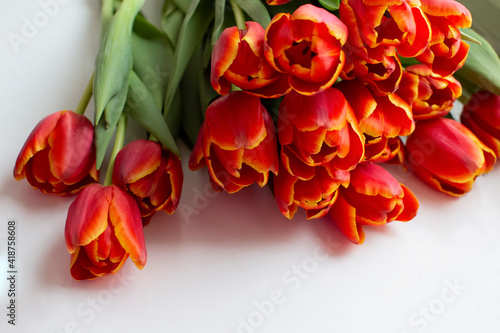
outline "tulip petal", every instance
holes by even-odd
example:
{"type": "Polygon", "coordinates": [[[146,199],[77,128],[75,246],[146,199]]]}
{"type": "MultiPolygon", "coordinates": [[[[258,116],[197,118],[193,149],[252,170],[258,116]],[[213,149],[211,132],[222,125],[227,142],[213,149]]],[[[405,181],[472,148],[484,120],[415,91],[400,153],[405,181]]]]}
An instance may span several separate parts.
{"type": "Polygon", "coordinates": [[[61,116],[56,126],[49,136],[48,141],[51,148],[49,152],[49,158],[51,171],[54,176],[58,178],[64,179],[66,184],[72,184],[78,182],[88,173],[89,163],[92,163],[91,156],[93,149],[94,129],[92,123],[85,116],[69,111],[65,111],[61,116]]]}
{"type": "Polygon", "coordinates": [[[361,163],[351,173],[350,184],[356,192],[372,196],[380,195],[386,198],[391,198],[395,196],[399,197],[403,197],[403,191],[398,181],[387,171],[379,165],[372,163],[361,163]]]}
{"type": "Polygon", "coordinates": [[[235,93],[220,97],[211,104],[206,113],[206,125],[210,132],[210,141],[225,150],[232,150],[236,148],[242,148],[251,149],[256,147],[266,136],[266,130],[263,124],[263,113],[268,111],[265,110],[257,97],[247,95],[241,92],[235,92],[235,93]],[[222,123],[220,119],[226,119],[222,123]]]}
{"type": "Polygon", "coordinates": [[[151,174],[160,167],[161,159],[161,146],[156,142],[143,139],[133,141],[120,150],[116,157],[113,174],[114,176],[114,184],[130,184],[136,182],[140,179],[145,177],[151,174]]]}
{"type": "Polygon", "coordinates": [[[125,192],[116,186],[112,185],[110,188],[112,189],[112,199],[109,206],[109,219],[114,228],[116,237],[123,248],[127,252],[134,263],[140,270],[145,266],[147,258],[142,222],[139,210],[135,201],[125,192]]]}
{"type": "Polygon", "coordinates": [[[356,209],[352,206],[345,200],[341,194],[339,194],[334,204],[329,212],[330,217],[333,222],[342,233],[352,242],[356,244],[361,244],[364,242],[365,236],[361,225],[356,222],[356,209]]]}
{"type": "Polygon", "coordinates": [[[14,170],[14,175],[17,180],[23,179],[25,175],[24,167],[33,156],[38,152],[43,150],[49,146],[48,139],[49,136],[56,126],[60,118],[65,111],[60,111],[45,117],[35,127],[30,134],[21,150],[17,158],[14,170]]]}
{"type": "Polygon", "coordinates": [[[70,272],[72,276],[75,280],[91,280],[97,278],[98,276],[94,274],[87,268],[91,266],[91,263],[87,256],[86,252],[81,250],[81,247],[77,247],[71,255],[70,272]]]}
{"type": "Polygon", "coordinates": [[[69,207],[65,229],[65,233],[66,245],[70,253],[75,252],[77,247],[87,245],[105,231],[107,227],[108,215],[108,210],[112,196],[111,189],[98,184],[93,184],[84,188],[69,207]]]}
{"type": "Polygon", "coordinates": [[[188,165],[190,170],[194,171],[203,168],[206,164],[204,156],[203,147],[203,138],[205,130],[206,124],[204,121],[202,125],[200,128],[195,145],[191,153],[188,165]]]}
{"type": "Polygon", "coordinates": [[[404,192],[403,201],[403,205],[404,209],[403,210],[396,219],[399,221],[403,221],[404,222],[409,221],[415,217],[417,213],[417,211],[419,207],[419,203],[416,197],[406,186],[401,184],[401,188],[402,187],[404,192]]]}
{"type": "Polygon", "coordinates": [[[462,28],[466,28],[471,26],[472,22],[472,18],[470,13],[468,9],[463,5],[456,1],[448,0],[420,0],[422,10],[427,14],[433,16],[444,16],[455,26],[462,28]]]}

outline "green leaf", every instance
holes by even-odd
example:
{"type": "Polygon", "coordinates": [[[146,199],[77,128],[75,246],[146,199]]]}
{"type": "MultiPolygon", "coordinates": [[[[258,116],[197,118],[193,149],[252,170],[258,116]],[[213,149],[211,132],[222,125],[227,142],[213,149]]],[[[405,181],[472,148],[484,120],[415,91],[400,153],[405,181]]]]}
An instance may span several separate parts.
{"type": "Polygon", "coordinates": [[[144,18],[138,16],[135,21],[133,31],[132,39],[133,69],[152,94],[159,107],[162,108],[167,84],[171,71],[171,65],[173,58],[173,52],[164,34],[144,18]]]}
{"type": "Polygon", "coordinates": [[[162,28],[166,35],[171,45],[171,46],[175,48],[183,20],[185,15],[184,12],[174,5],[168,5],[163,14],[161,24],[162,24],[162,28]]]}
{"type": "Polygon", "coordinates": [[[318,0],[321,5],[328,10],[333,11],[338,10],[340,5],[340,0],[318,0]]]}
{"type": "MultiPolygon", "coordinates": [[[[196,49],[186,70],[181,83],[182,111],[182,126],[192,146],[195,144],[199,130],[204,119],[204,112],[207,105],[204,105],[202,98],[203,91],[205,83],[203,79],[204,69],[202,65],[203,50],[201,46],[196,49]]],[[[210,84],[207,85],[211,88],[210,84]]]]}
{"type": "Polygon", "coordinates": [[[127,80],[128,75],[132,66],[132,51],[131,44],[132,28],[135,17],[146,0],[125,0],[111,20],[107,30],[103,37],[96,60],[95,76],[94,81],[94,95],[96,112],[96,123],[98,123],[108,103],[119,93],[123,86],[123,82],[127,80]]]}
{"type": "Polygon", "coordinates": [[[455,73],[456,78],[461,81],[466,80],[497,95],[500,95],[500,59],[490,43],[479,34],[472,29],[463,29],[467,34],[481,42],[481,46],[475,43],[471,43],[468,56],[463,68],[455,73]]]}
{"type": "Polygon", "coordinates": [[[149,132],[166,148],[174,154],[179,155],[179,151],[172,134],[163,117],[161,110],[158,106],[153,96],[145,85],[136,73],[132,71],[130,76],[129,85],[129,92],[126,105],[127,112],[135,121],[149,132]]]}
{"type": "Polygon", "coordinates": [[[123,110],[127,97],[129,76],[132,66],[132,28],[135,17],[146,0],[124,0],[110,22],[107,30],[102,39],[96,62],[94,81],[95,121],[96,131],[95,130],[96,148],[96,167],[99,169],[102,163],[107,148],[123,110]]]}
{"type": "Polygon", "coordinates": [[[259,0],[234,0],[240,8],[249,15],[251,19],[258,23],[265,28],[268,26],[271,20],[269,13],[264,4],[259,0]]]}
{"type": "Polygon", "coordinates": [[[193,53],[202,40],[212,20],[214,14],[212,1],[206,0],[193,0],[189,9],[184,19],[178,38],[174,56],[173,71],[169,79],[166,95],[165,102],[164,112],[168,113],[179,85],[181,79],[188,63],[193,53]]]}
{"type": "Polygon", "coordinates": [[[128,79],[122,83],[123,85],[116,96],[111,100],[106,107],[105,114],[111,117],[102,117],[95,125],[96,162],[96,168],[100,169],[105,156],[106,151],[110,141],[115,131],[118,122],[122,114],[127,99],[128,89],[128,79]]]}
{"type": "Polygon", "coordinates": [[[215,44],[217,40],[220,36],[222,32],[223,28],[224,19],[225,7],[226,0],[215,0],[214,9],[215,7],[215,19],[213,31],[211,41],[211,45],[215,45],[215,44]]]}

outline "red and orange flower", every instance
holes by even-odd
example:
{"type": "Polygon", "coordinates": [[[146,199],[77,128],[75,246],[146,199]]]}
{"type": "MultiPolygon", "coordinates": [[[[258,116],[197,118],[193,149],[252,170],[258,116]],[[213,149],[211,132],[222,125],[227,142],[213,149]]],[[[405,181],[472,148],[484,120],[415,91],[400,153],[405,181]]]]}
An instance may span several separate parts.
{"type": "Polygon", "coordinates": [[[212,86],[219,94],[223,95],[228,94],[231,89],[231,85],[235,85],[246,92],[260,97],[273,98],[286,94],[291,88],[288,83],[288,76],[277,72],[267,61],[264,57],[264,42],[265,30],[256,22],[249,21],[245,23],[247,30],[240,30],[236,27],[230,27],[224,30],[214,46],[212,53],[211,72],[211,82],[212,86]]]}
{"type": "Polygon", "coordinates": [[[115,185],[105,186],[98,184],[92,184],[85,188],[76,198],[69,208],[66,222],[65,231],[66,246],[71,254],[70,272],[74,279],[79,280],[93,279],[109,274],[113,274],[120,270],[129,256],[140,270],[145,266],[147,258],[142,222],[138,206],[133,198],[115,185]]]}
{"type": "Polygon", "coordinates": [[[396,220],[401,221],[408,221],[412,219],[416,216],[419,205],[417,200],[413,193],[406,187],[398,182],[391,174],[380,166],[372,163],[363,163],[350,173],[350,185],[346,188],[340,187],[338,197],[328,213],[332,221],[347,238],[354,243],[359,244],[364,243],[365,235],[362,228],[366,225],[379,226],[396,220]]]}
{"type": "Polygon", "coordinates": [[[414,130],[415,126],[410,107],[407,103],[396,94],[380,96],[373,92],[369,87],[356,79],[354,80],[345,80],[335,85],[344,95],[351,106],[359,122],[359,126],[365,137],[365,160],[370,161],[375,160],[380,161],[380,157],[386,153],[389,143],[389,139],[409,135],[414,130]]]}
{"type": "Polygon", "coordinates": [[[409,168],[426,183],[437,190],[453,196],[460,196],[470,191],[477,176],[489,172],[496,161],[495,153],[479,140],[471,131],[461,124],[449,118],[437,118],[418,122],[415,131],[407,138],[406,147],[408,151],[407,160],[409,168]]]}
{"type": "Polygon", "coordinates": [[[279,141],[281,145],[281,155],[285,168],[292,174],[304,178],[309,178],[303,174],[313,172],[310,168],[331,162],[333,167],[342,170],[352,170],[364,157],[364,140],[353,111],[340,91],[332,87],[322,92],[309,97],[293,92],[286,95],[280,105],[280,111],[277,124],[279,141]]]}
{"type": "Polygon", "coordinates": [[[405,72],[399,88],[397,94],[405,100],[411,107],[414,120],[422,120],[440,117],[448,114],[457,98],[461,96],[462,92],[462,87],[459,81],[452,76],[442,77],[432,72],[430,68],[424,65],[414,65],[406,68],[405,72]]]}
{"type": "Polygon", "coordinates": [[[33,187],[45,193],[64,195],[76,194],[89,184],[98,182],[99,174],[95,166],[94,128],[91,122],[84,116],[68,110],[54,113],[42,119],[33,130],[26,141],[19,154],[14,169],[14,176],[17,181],[26,178],[33,187]]]}
{"type": "Polygon", "coordinates": [[[154,214],[158,211],[163,210],[171,215],[177,207],[181,196],[183,177],[182,166],[178,157],[162,147],[159,143],[148,140],[141,139],[131,142],[126,146],[117,154],[114,166],[113,179],[113,183],[133,196],[139,206],[144,225],[147,225],[154,214]]]}
{"type": "Polygon", "coordinates": [[[347,27],[334,15],[324,9],[306,3],[298,8],[293,14],[281,13],[274,17],[266,30],[264,47],[266,60],[279,72],[287,74],[289,78],[289,83],[292,88],[301,94],[310,95],[329,88],[335,81],[342,70],[345,62],[345,56],[342,48],[347,38],[347,27]]]}
{"type": "Polygon", "coordinates": [[[189,166],[192,171],[207,166],[211,179],[212,185],[216,191],[225,190],[231,194],[237,191],[256,182],[262,187],[268,182],[269,172],[278,173],[278,159],[276,133],[274,124],[269,114],[257,97],[251,96],[241,92],[232,92],[215,100],[207,109],[204,122],[200,130],[197,141],[190,158],[189,166]]]}

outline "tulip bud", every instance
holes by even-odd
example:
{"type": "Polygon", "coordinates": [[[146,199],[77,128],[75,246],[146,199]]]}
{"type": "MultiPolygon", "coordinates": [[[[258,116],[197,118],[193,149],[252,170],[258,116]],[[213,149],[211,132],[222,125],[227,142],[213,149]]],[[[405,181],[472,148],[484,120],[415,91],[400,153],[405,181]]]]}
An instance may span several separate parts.
{"type": "Polygon", "coordinates": [[[347,171],[353,169],[364,157],[364,139],[353,111],[340,91],[332,87],[324,91],[311,96],[305,96],[293,91],[286,95],[281,103],[277,125],[279,129],[278,133],[279,141],[282,146],[281,152],[284,165],[291,174],[301,177],[302,164],[312,167],[332,162],[334,167],[347,171]],[[297,158],[301,162],[296,162],[297,158]]]}
{"type": "Polygon", "coordinates": [[[276,70],[289,75],[289,85],[298,92],[305,95],[311,95],[328,88],[335,82],[345,63],[345,55],[342,48],[347,38],[347,27],[333,14],[323,9],[310,4],[306,4],[299,7],[293,14],[283,13],[276,15],[266,29],[265,38],[265,57],[276,70]]]}
{"type": "Polygon", "coordinates": [[[159,143],[142,139],[133,141],[119,151],[116,157],[113,174],[113,183],[133,196],[140,209],[144,225],[148,224],[152,216],[158,211],[163,210],[170,214],[174,212],[179,202],[182,189],[183,175],[181,162],[178,157],[167,150],[162,148],[159,143]]]}
{"type": "Polygon", "coordinates": [[[189,161],[189,168],[194,171],[207,165],[214,190],[219,191],[223,189],[230,193],[233,193],[256,182],[262,187],[268,182],[269,172],[278,173],[278,158],[276,132],[274,124],[268,112],[261,103],[259,98],[237,91],[221,97],[213,102],[206,111],[205,120],[200,129],[197,140],[189,161]]]}
{"type": "Polygon", "coordinates": [[[100,276],[116,273],[123,265],[129,256],[138,268],[142,269],[146,263],[147,256],[141,218],[138,206],[132,197],[115,185],[105,186],[98,184],[92,184],[84,189],[76,198],[69,208],[65,227],[65,237],[67,248],[71,255],[71,261],[70,272],[74,279],[79,280],[94,279],[100,276]]]}
{"type": "Polygon", "coordinates": [[[437,118],[418,122],[414,132],[407,138],[406,147],[408,151],[407,158],[407,164],[412,171],[430,186],[441,192],[454,196],[460,196],[470,191],[477,176],[489,172],[496,161],[495,153],[485,145],[468,129],[463,125],[449,118],[437,118]]]}
{"type": "Polygon", "coordinates": [[[78,193],[81,189],[89,184],[98,182],[99,178],[95,165],[94,129],[92,123],[84,116],[71,111],[61,111],[43,118],[32,131],[17,158],[14,170],[14,176],[16,180],[27,179],[30,184],[44,193],[67,195],[78,193]]]}
{"type": "Polygon", "coordinates": [[[240,30],[236,27],[230,27],[224,30],[214,46],[212,53],[211,64],[211,83],[213,88],[220,94],[224,95],[229,93],[232,83],[236,86],[250,94],[261,97],[273,98],[283,95],[291,90],[289,85],[287,76],[278,72],[269,65],[264,57],[264,40],[265,30],[256,22],[249,21],[245,23],[247,30],[240,30]]]}

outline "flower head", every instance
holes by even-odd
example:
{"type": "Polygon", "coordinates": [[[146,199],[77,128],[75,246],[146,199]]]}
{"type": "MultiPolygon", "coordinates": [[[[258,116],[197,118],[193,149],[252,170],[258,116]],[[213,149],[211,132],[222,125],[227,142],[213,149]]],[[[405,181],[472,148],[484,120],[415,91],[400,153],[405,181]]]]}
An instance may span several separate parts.
{"type": "Polygon", "coordinates": [[[422,120],[440,117],[448,114],[457,98],[461,96],[462,92],[462,87],[459,81],[452,76],[442,77],[432,72],[430,68],[424,65],[414,65],[406,68],[406,71],[403,76],[397,95],[403,98],[411,107],[414,120],[422,120]]]}
{"type": "Polygon", "coordinates": [[[113,183],[133,196],[139,206],[144,223],[147,224],[153,215],[158,211],[163,210],[170,214],[174,212],[179,202],[182,189],[183,175],[181,162],[178,157],[162,147],[160,143],[142,139],[133,141],[126,146],[117,154],[114,166],[113,177],[113,183]]]}
{"type": "Polygon", "coordinates": [[[407,158],[408,166],[423,180],[432,187],[440,191],[453,196],[460,196],[470,191],[477,176],[489,172],[496,161],[495,153],[482,143],[471,131],[461,124],[449,118],[438,118],[418,122],[414,132],[407,138],[406,147],[408,151],[407,158]]]}
{"type": "Polygon", "coordinates": [[[396,220],[401,221],[409,221],[416,215],[419,205],[417,199],[410,190],[400,183],[388,172],[380,166],[372,163],[363,163],[351,172],[350,185],[346,188],[340,188],[338,198],[329,211],[329,215],[332,221],[347,238],[354,243],[359,244],[363,243],[365,236],[363,230],[363,226],[368,225],[379,226],[396,220]]]}
{"type": "Polygon", "coordinates": [[[247,30],[240,30],[236,27],[229,27],[224,30],[214,46],[212,53],[211,72],[211,83],[213,88],[219,93],[223,95],[229,93],[232,84],[251,94],[261,97],[273,98],[283,95],[292,89],[289,85],[287,76],[278,72],[268,64],[264,56],[264,40],[265,30],[256,22],[249,21],[245,23],[247,30]]]}
{"type": "Polygon", "coordinates": [[[98,184],[92,184],[87,187],[79,194],[71,205],[68,212],[65,229],[66,246],[71,255],[71,261],[70,272],[74,279],[79,280],[94,279],[100,276],[116,273],[123,265],[129,256],[140,270],[146,265],[147,256],[140,213],[137,205],[133,198],[115,185],[105,186],[98,184]]]}
{"type": "Polygon", "coordinates": [[[284,164],[289,172],[300,177],[301,169],[325,164],[331,161],[334,167],[343,170],[353,169],[364,157],[364,140],[353,111],[341,92],[333,87],[311,96],[306,96],[293,92],[286,95],[280,105],[280,113],[278,119],[278,138],[282,147],[281,152],[284,164]],[[297,158],[301,162],[296,162],[297,158]]]}
{"type": "Polygon", "coordinates": [[[218,191],[223,189],[230,193],[237,192],[242,188],[256,182],[262,187],[268,182],[269,172],[278,173],[278,159],[276,133],[274,124],[270,116],[258,98],[239,91],[230,93],[215,100],[207,109],[204,122],[200,129],[196,144],[190,157],[189,166],[191,170],[196,170],[206,165],[208,169],[214,189],[218,191]]]}
{"type": "Polygon", "coordinates": [[[92,123],[84,116],[71,111],[60,111],[43,118],[32,131],[21,150],[16,161],[14,172],[15,179],[20,180],[26,178],[33,187],[40,190],[44,193],[50,193],[64,195],[75,194],[89,184],[97,182],[99,177],[98,172],[95,167],[94,129],[92,123]]]}
{"type": "Polygon", "coordinates": [[[328,88],[334,83],[344,66],[345,58],[342,48],[347,38],[347,28],[337,17],[325,10],[310,4],[300,6],[293,14],[282,13],[275,16],[267,28],[265,35],[265,57],[276,70],[289,75],[289,83],[292,88],[302,94],[310,95],[328,88]]]}
{"type": "Polygon", "coordinates": [[[283,167],[280,168],[280,172],[274,178],[274,195],[279,208],[283,215],[291,220],[299,207],[306,210],[308,219],[318,218],[326,215],[337,198],[339,186],[347,187],[349,183],[349,172],[336,169],[332,166],[332,162],[328,164],[312,167],[308,178],[300,178],[291,174],[283,167]]]}

